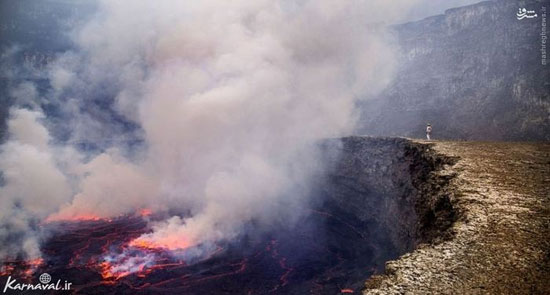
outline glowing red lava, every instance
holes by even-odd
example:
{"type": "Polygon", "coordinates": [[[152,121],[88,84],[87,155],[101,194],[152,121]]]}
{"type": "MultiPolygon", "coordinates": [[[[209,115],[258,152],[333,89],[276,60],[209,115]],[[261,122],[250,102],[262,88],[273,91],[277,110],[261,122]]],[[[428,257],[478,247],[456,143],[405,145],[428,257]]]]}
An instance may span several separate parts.
{"type": "Polygon", "coordinates": [[[140,237],[131,241],[129,244],[129,246],[145,249],[156,249],[173,250],[171,251],[179,250],[183,250],[188,248],[192,246],[190,243],[183,238],[177,235],[174,235],[153,240],[146,237],[140,237]]]}
{"type": "Polygon", "coordinates": [[[54,278],[66,279],[74,283],[72,291],[79,294],[119,294],[123,295],[170,294],[215,294],[223,290],[228,294],[328,294],[349,293],[360,289],[363,279],[373,271],[365,271],[365,267],[374,265],[370,247],[357,248],[368,243],[360,225],[343,215],[334,215],[330,212],[313,210],[299,228],[265,233],[252,232],[232,241],[213,244],[195,244],[179,235],[167,235],[163,238],[153,235],[147,222],[155,216],[144,218],[151,211],[144,209],[133,214],[108,220],[93,216],[78,216],[66,222],[59,220],[41,225],[51,230],[52,238],[47,240],[41,248],[44,260],[17,261],[3,264],[0,275],[16,277],[27,283],[37,281],[36,275],[46,272],[54,278]]]}
{"type": "Polygon", "coordinates": [[[150,252],[146,250],[127,249],[126,252],[116,255],[109,255],[104,257],[105,260],[99,264],[99,270],[102,277],[105,282],[113,282],[134,274],[138,277],[145,277],[156,269],[164,269],[170,267],[183,266],[186,264],[182,261],[164,257],[162,256],[162,252],[150,252]]]}
{"type": "Polygon", "coordinates": [[[132,273],[128,271],[118,272],[113,272],[114,267],[109,262],[105,261],[105,262],[100,263],[101,275],[104,280],[110,280],[112,279],[117,280],[130,274],[132,273]]]}
{"type": "Polygon", "coordinates": [[[146,249],[151,249],[162,248],[157,245],[146,240],[143,240],[138,238],[130,242],[129,245],[134,247],[146,249]]]}
{"type": "Polygon", "coordinates": [[[13,275],[11,274],[18,273],[21,277],[26,278],[31,277],[38,267],[44,264],[44,260],[41,258],[34,259],[22,261],[9,261],[4,263],[1,267],[0,272],[0,276],[13,275]]]}
{"type": "Polygon", "coordinates": [[[140,216],[144,216],[143,217],[152,215],[152,210],[147,208],[144,208],[140,210],[139,213],[140,216]]]}

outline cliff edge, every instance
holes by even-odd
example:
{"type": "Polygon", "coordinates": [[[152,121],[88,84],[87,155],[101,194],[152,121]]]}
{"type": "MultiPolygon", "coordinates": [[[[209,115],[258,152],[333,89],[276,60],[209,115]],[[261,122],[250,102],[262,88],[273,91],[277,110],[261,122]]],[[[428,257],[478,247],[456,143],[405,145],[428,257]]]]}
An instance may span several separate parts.
{"type": "Polygon", "coordinates": [[[403,255],[398,260],[386,262],[385,274],[373,276],[366,283],[362,294],[550,294],[550,207],[550,144],[546,143],[440,142],[427,142],[414,140],[413,144],[427,145],[426,153],[457,159],[455,163],[433,172],[442,175],[453,175],[447,188],[453,190],[451,202],[458,215],[455,222],[443,234],[449,238],[419,245],[414,251],[403,255]]]}

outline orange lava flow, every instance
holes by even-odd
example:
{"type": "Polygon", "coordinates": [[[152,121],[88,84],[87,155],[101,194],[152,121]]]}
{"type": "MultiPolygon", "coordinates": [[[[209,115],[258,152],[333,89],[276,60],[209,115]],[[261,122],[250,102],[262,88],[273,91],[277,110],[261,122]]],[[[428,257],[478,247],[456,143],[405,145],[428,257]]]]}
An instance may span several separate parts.
{"type": "Polygon", "coordinates": [[[20,261],[6,262],[0,269],[0,276],[12,275],[19,267],[25,269],[21,272],[18,272],[21,276],[26,277],[31,277],[34,273],[37,268],[45,262],[42,258],[37,258],[32,260],[20,261]]]}
{"type": "Polygon", "coordinates": [[[44,263],[44,260],[41,258],[37,258],[35,259],[26,261],[26,264],[34,267],[37,267],[44,263]]]}
{"type": "Polygon", "coordinates": [[[152,214],[152,210],[147,208],[144,208],[139,211],[139,215],[143,217],[148,216],[150,216],[152,214]]]}
{"type": "Polygon", "coordinates": [[[159,246],[155,245],[155,244],[145,240],[139,239],[135,239],[130,242],[129,245],[134,247],[146,249],[151,249],[162,248],[159,246]]]}
{"type": "Polygon", "coordinates": [[[6,266],[2,266],[2,268],[0,270],[0,276],[4,276],[11,275],[15,270],[15,266],[13,265],[4,265],[6,266]]]}
{"type": "Polygon", "coordinates": [[[153,249],[176,250],[182,250],[190,247],[192,245],[187,241],[178,237],[172,237],[155,240],[140,237],[129,242],[129,246],[140,248],[153,250],[153,249]]]}
{"type": "Polygon", "coordinates": [[[112,266],[109,262],[104,262],[100,263],[101,275],[104,280],[112,280],[110,279],[118,280],[123,277],[127,276],[132,273],[128,271],[118,273],[112,272],[112,266]]]}

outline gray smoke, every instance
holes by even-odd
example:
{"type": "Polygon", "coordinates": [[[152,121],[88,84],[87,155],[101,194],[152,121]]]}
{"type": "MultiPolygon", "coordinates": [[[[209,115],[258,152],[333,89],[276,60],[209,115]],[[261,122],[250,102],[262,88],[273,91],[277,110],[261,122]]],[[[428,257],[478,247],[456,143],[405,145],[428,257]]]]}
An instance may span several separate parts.
{"type": "Polygon", "coordinates": [[[55,147],[50,144],[51,137],[39,120],[44,118],[41,113],[20,109],[15,109],[11,111],[12,116],[8,122],[9,140],[0,147],[0,169],[3,173],[3,180],[5,184],[0,188],[0,239],[3,243],[0,253],[0,257],[16,257],[20,252],[24,252],[30,257],[35,258],[39,256],[39,237],[40,232],[36,224],[57,210],[61,203],[70,201],[71,193],[70,182],[61,169],[63,158],[71,153],[70,148],[55,147]]]}
{"type": "MultiPolygon", "coordinates": [[[[255,220],[261,224],[292,223],[306,204],[310,181],[322,168],[315,146],[320,139],[345,135],[353,131],[356,115],[354,108],[356,101],[376,94],[390,82],[395,68],[393,46],[384,24],[397,22],[416,1],[249,1],[101,1],[95,17],[71,34],[78,48],[60,55],[47,69],[51,90],[48,99],[66,115],[62,124],[52,121],[49,128],[68,127],[70,136],[63,144],[53,141],[43,123],[45,119],[39,106],[31,103],[38,94],[31,85],[21,84],[12,92],[33,111],[13,109],[9,128],[10,138],[2,147],[1,167],[6,182],[2,190],[2,223],[16,223],[16,214],[26,214],[22,226],[31,224],[30,220],[49,221],[93,216],[106,218],[129,214],[145,208],[160,212],[178,208],[190,214],[173,216],[152,226],[153,232],[140,237],[137,242],[172,248],[176,248],[234,238],[248,221],[255,220]],[[71,146],[85,141],[98,143],[100,152],[79,151],[71,146]],[[99,108],[92,103],[99,95],[115,98],[108,109],[99,108]],[[127,124],[116,124],[112,116],[125,119],[127,124]],[[139,142],[132,145],[124,144],[129,138],[139,142]]],[[[37,255],[38,242],[31,230],[29,235],[30,255],[37,255]]]]}

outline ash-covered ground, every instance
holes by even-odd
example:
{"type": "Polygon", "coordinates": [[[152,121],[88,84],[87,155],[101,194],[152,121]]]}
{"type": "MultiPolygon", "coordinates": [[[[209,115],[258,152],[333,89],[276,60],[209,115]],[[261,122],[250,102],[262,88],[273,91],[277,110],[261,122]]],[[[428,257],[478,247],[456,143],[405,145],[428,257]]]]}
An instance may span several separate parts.
{"type": "Polygon", "coordinates": [[[373,277],[367,282],[366,294],[550,294],[550,187],[550,143],[470,142],[437,141],[433,142],[415,141],[428,147],[429,153],[441,156],[454,157],[458,160],[455,165],[449,165],[437,172],[441,177],[452,176],[448,188],[452,196],[451,202],[458,215],[456,222],[443,234],[450,239],[421,245],[414,251],[386,264],[386,275],[373,277]]]}

